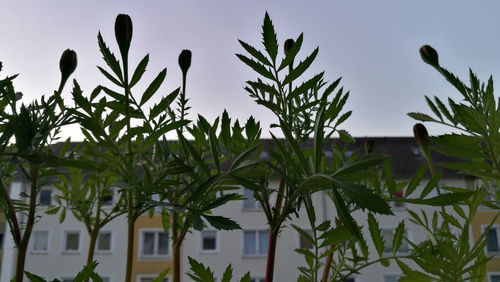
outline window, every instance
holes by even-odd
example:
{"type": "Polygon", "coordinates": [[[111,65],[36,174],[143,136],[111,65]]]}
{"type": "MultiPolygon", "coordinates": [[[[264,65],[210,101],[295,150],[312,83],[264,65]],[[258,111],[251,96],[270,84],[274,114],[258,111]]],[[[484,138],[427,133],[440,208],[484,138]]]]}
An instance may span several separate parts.
{"type": "Polygon", "coordinates": [[[71,252],[71,253],[80,251],[80,231],[64,231],[64,249],[63,247],[64,252],[71,252]]]}
{"type": "Polygon", "coordinates": [[[140,255],[143,257],[164,257],[169,256],[170,252],[170,244],[169,240],[168,233],[166,233],[162,230],[141,230],[141,250],[140,255]]]}
{"type": "Polygon", "coordinates": [[[32,252],[46,252],[48,251],[49,243],[49,231],[47,230],[34,230],[32,234],[32,252]]]}
{"type": "Polygon", "coordinates": [[[4,249],[3,248],[4,234],[2,233],[0,233],[0,250],[4,249]]]}
{"type": "Polygon", "coordinates": [[[384,275],[384,280],[382,281],[387,282],[397,282],[400,277],[401,279],[401,275],[384,275]]]}
{"type": "Polygon", "coordinates": [[[96,247],[96,251],[99,252],[111,252],[112,250],[112,243],[113,235],[112,231],[108,230],[104,231],[100,231],[97,238],[96,247]]]}
{"type": "Polygon", "coordinates": [[[488,232],[486,236],[488,241],[487,240],[486,250],[488,255],[492,255],[493,254],[497,255],[500,254],[499,234],[500,230],[500,226],[492,226],[490,230],[488,232]]]}
{"type": "Polygon", "coordinates": [[[52,190],[48,189],[43,189],[40,191],[39,198],[39,202],[41,206],[50,206],[51,204],[52,194],[52,190]]]}
{"type": "MultiPolygon", "coordinates": [[[[152,282],[156,277],[156,275],[139,275],[137,281],[138,282],[152,282]]],[[[162,279],[162,282],[170,282],[170,281],[169,277],[166,277],[162,279]]]]}
{"type": "Polygon", "coordinates": [[[245,188],[243,190],[244,197],[246,198],[243,202],[243,209],[248,210],[259,210],[261,209],[261,205],[260,204],[254,197],[254,193],[252,190],[245,188]]]}
{"type": "Polygon", "coordinates": [[[350,277],[342,279],[342,282],[356,282],[356,279],[353,277],[350,277]]]}
{"type": "Polygon", "coordinates": [[[113,195],[113,191],[106,191],[102,197],[102,201],[101,202],[103,206],[109,206],[113,205],[113,201],[114,197],[113,195]]]}
{"type": "Polygon", "coordinates": [[[265,282],[265,278],[250,278],[250,282],[265,282]]]}
{"type": "MultiPolygon", "coordinates": [[[[305,237],[302,234],[298,233],[299,239],[299,248],[302,249],[308,249],[310,250],[314,248],[313,243],[310,241],[305,237]]],[[[313,233],[312,230],[304,230],[306,233],[312,237],[313,237],[313,233]]]]}
{"type": "MultiPolygon", "coordinates": [[[[382,229],[382,234],[384,241],[384,253],[392,253],[393,251],[392,247],[394,234],[395,230],[393,229],[382,229]]],[[[404,238],[408,238],[408,234],[407,230],[405,230],[403,236],[404,237],[401,244],[398,250],[398,253],[409,253],[410,249],[408,242],[404,239],[404,238]]]]}
{"type": "Polygon", "coordinates": [[[500,273],[488,273],[488,282],[500,282],[500,273]]]}
{"type": "Polygon", "coordinates": [[[263,256],[267,255],[268,244],[269,236],[269,231],[244,231],[243,238],[243,254],[246,256],[263,256]]]}
{"type": "Polygon", "coordinates": [[[218,232],[214,230],[215,231],[203,231],[200,233],[201,239],[201,251],[207,253],[213,253],[218,252],[218,232]]]}

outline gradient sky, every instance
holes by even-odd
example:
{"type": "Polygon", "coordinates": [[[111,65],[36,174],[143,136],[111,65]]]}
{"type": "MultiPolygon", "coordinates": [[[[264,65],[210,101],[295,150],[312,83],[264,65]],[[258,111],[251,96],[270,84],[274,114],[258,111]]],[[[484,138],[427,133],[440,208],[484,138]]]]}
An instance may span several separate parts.
{"type": "MultiPolygon", "coordinates": [[[[15,82],[16,89],[24,93],[24,101],[28,102],[42,94],[52,93],[59,81],[58,63],[61,54],[66,48],[74,49],[78,55],[78,66],[74,76],[87,94],[98,84],[111,85],[96,69],[97,65],[104,66],[95,38],[99,29],[114,52],[118,53],[113,31],[115,16],[120,13],[127,13],[133,18],[134,30],[131,52],[131,65],[135,66],[146,53],[150,53],[150,63],[144,78],[150,82],[162,68],[167,67],[167,78],[159,93],[165,95],[180,85],[180,72],[176,59],[182,49],[189,49],[194,53],[188,80],[188,94],[192,105],[191,118],[200,113],[211,121],[226,109],[233,118],[245,120],[252,114],[260,121],[267,137],[269,124],[277,121],[270,112],[254,103],[243,89],[246,80],[256,79],[256,74],[240,62],[234,54],[243,52],[236,39],[242,40],[261,49],[261,26],[266,10],[270,14],[281,42],[304,32],[303,57],[319,45],[320,51],[309,76],[326,69],[325,77],[331,81],[341,76],[344,88],[352,91],[345,110],[353,110],[352,116],[343,126],[354,136],[411,136],[414,121],[405,114],[412,111],[429,112],[423,95],[454,98],[459,101],[459,95],[437,72],[421,61],[418,50],[421,45],[430,44],[438,50],[441,64],[466,81],[469,66],[485,81],[491,73],[496,78],[500,73],[500,1],[421,0],[417,1],[398,1],[394,0],[360,1],[333,0],[315,1],[269,0],[247,1],[224,0],[212,1],[178,0],[119,1],[103,0],[72,1],[62,0],[40,1],[17,1],[9,0],[0,2],[0,59],[5,65],[0,77],[20,73],[15,82]]],[[[431,134],[446,132],[441,126],[427,126],[431,134]]],[[[64,134],[79,138],[78,129],[68,129],[64,134]]],[[[146,85],[138,84],[135,95],[139,96],[146,85]]],[[[66,87],[64,97],[71,103],[70,88],[66,87]]]]}

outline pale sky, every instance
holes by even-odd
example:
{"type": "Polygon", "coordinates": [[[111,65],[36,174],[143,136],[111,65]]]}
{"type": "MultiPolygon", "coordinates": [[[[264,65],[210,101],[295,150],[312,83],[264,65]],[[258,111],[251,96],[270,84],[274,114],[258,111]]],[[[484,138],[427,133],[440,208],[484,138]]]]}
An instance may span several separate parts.
{"type": "MultiPolygon", "coordinates": [[[[193,60],[188,77],[188,95],[192,105],[191,118],[199,113],[211,121],[227,109],[231,117],[245,121],[251,114],[262,123],[264,136],[268,136],[269,124],[277,121],[268,110],[254,103],[243,88],[246,80],[254,80],[257,75],[237,59],[235,54],[244,52],[237,42],[238,38],[261,49],[261,25],[266,11],[270,13],[281,43],[304,32],[302,58],[319,45],[319,54],[309,75],[325,70],[325,78],[331,81],[343,76],[342,85],[352,93],[345,108],[354,112],[344,127],[354,136],[411,136],[414,122],[406,113],[416,111],[430,113],[423,95],[436,95],[443,99],[450,96],[459,101],[459,95],[437,72],[421,61],[418,51],[421,45],[428,44],[436,48],[440,55],[440,63],[466,81],[469,66],[485,81],[491,73],[494,78],[500,76],[500,1],[421,0],[417,1],[378,0],[374,1],[326,0],[322,1],[274,0],[243,1],[227,0],[210,1],[178,0],[119,1],[103,0],[69,1],[65,0],[37,1],[8,1],[0,2],[0,60],[5,65],[0,77],[20,73],[15,82],[16,89],[23,92],[25,103],[40,95],[50,93],[58,86],[59,74],[58,64],[61,53],[67,48],[74,49],[78,55],[78,66],[72,78],[76,78],[88,95],[97,84],[111,85],[98,71],[96,65],[105,66],[98,49],[96,37],[99,30],[114,53],[119,53],[114,38],[114,21],[117,14],[126,13],[132,17],[134,29],[131,51],[131,65],[135,66],[145,54],[150,53],[150,63],[144,78],[149,83],[163,67],[167,67],[167,79],[158,94],[165,95],[180,85],[180,71],[176,61],[181,49],[190,49],[193,53],[193,60]]],[[[441,126],[427,126],[432,135],[444,132],[441,126]]],[[[63,95],[67,103],[73,104],[68,86],[63,95]]],[[[135,95],[139,98],[146,84],[135,86],[135,95]]],[[[64,135],[82,136],[68,129],[64,135]]]]}

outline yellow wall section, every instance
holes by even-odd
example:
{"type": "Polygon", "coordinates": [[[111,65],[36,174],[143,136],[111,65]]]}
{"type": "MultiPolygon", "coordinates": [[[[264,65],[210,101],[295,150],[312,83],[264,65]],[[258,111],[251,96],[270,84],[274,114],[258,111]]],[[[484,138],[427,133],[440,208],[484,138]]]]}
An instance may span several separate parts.
{"type": "MultiPolygon", "coordinates": [[[[496,211],[486,210],[478,210],[478,211],[473,219],[471,226],[472,231],[473,235],[474,241],[481,236],[482,232],[482,226],[485,226],[491,223],[497,213],[496,211]]],[[[500,272],[500,257],[493,257],[487,264],[486,271],[489,272],[500,272]]],[[[500,216],[496,220],[495,224],[500,224],[500,216]]],[[[488,281],[486,277],[484,281],[488,281]]]]}
{"type": "Polygon", "coordinates": [[[139,260],[139,243],[140,235],[139,231],[143,228],[162,228],[161,215],[155,215],[152,217],[146,216],[142,216],[138,218],[135,224],[134,252],[134,257],[132,273],[132,276],[135,282],[138,275],[145,275],[158,274],[167,268],[171,268],[170,269],[169,275],[172,276],[172,261],[170,256],[167,260],[155,261],[143,261],[139,260]]]}

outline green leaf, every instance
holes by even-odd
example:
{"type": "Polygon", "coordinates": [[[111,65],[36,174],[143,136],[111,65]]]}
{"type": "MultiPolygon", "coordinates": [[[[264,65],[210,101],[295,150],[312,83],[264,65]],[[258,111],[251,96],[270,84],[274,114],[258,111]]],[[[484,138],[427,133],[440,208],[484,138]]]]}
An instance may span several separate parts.
{"type": "Polygon", "coordinates": [[[442,175],[442,173],[440,172],[431,177],[431,178],[426,185],[422,191],[420,198],[423,198],[429,194],[433,189],[437,187],[442,175]]]}
{"type": "Polygon", "coordinates": [[[210,128],[208,133],[210,149],[211,149],[212,157],[214,160],[217,170],[218,173],[220,173],[220,168],[219,153],[218,144],[219,144],[214,132],[213,128],[210,128]]]}
{"type": "Polygon", "coordinates": [[[119,80],[114,77],[108,72],[102,68],[98,66],[97,67],[99,70],[105,77],[116,85],[120,87],[124,86],[123,85],[119,80]]]}
{"type": "Polygon", "coordinates": [[[139,63],[134,72],[130,82],[129,85],[130,89],[131,88],[140,80],[144,73],[148,64],[149,58],[149,54],[147,54],[139,63]]]}
{"type": "Polygon", "coordinates": [[[411,113],[406,114],[414,119],[421,121],[429,121],[436,122],[438,121],[426,114],[415,112],[409,112],[411,113]]]}
{"type": "Polygon", "coordinates": [[[250,282],[251,277],[250,276],[250,272],[248,272],[241,278],[240,282],[250,282]]]}
{"type": "Polygon", "coordinates": [[[236,54],[237,57],[244,63],[258,73],[266,78],[267,78],[274,81],[276,79],[270,70],[263,65],[245,56],[240,54],[236,54]]]}
{"type": "Polygon", "coordinates": [[[296,79],[303,73],[307,70],[314,60],[318,54],[319,48],[317,48],[303,61],[302,61],[294,68],[292,70],[285,78],[282,83],[284,85],[288,84],[296,79]]]}
{"type": "Polygon", "coordinates": [[[317,86],[319,81],[323,78],[324,72],[321,72],[312,78],[303,83],[298,87],[294,88],[292,92],[287,96],[287,100],[291,100],[294,99],[300,95],[304,93],[306,93],[311,89],[317,86]]]}
{"type": "Polygon", "coordinates": [[[358,226],[353,218],[346,205],[346,204],[340,194],[336,189],[332,187],[332,195],[337,212],[338,215],[345,227],[347,227],[352,235],[359,240],[363,239],[362,238],[362,235],[360,230],[358,226]]]}
{"type": "Polygon", "coordinates": [[[253,47],[246,43],[240,40],[238,40],[241,46],[252,56],[263,64],[271,67],[272,65],[263,53],[262,53],[253,47]]]}
{"type": "Polygon", "coordinates": [[[111,69],[115,75],[119,78],[120,81],[123,81],[123,78],[121,69],[120,65],[118,61],[114,55],[109,49],[106,45],[99,31],[98,36],[98,43],[101,53],[103,56],[103,58],[107,64],[111,69]]]}
{"type": "Polygon", "coordinates": [[[372,213],[368,213],[368,225],[369,231],[375,247],[380,258],[382,256],[384,249],[384,242],[379,225],[379,224],[372,213]]]}
{"type": "Polygon", "coordinates": [[[46,280],[45,279],[41,277],[31,273],[27,271],[24,272],[27,278],[32,282],[46,282],[46,280]]]}
{"type": "Polygon", "coordinates": [[[198,262],[194,259],[188,256],[190,266],[190,270],[194,273],[188,273],[188,274],[194,281],[201,282],[214,282],[213,272],[211,271],[209,267],[206,267],[202,264],[198,262]]]}
{"type": "Polygon", "coordinates": [[[274,27],[270,18],[267,12],[266,11],[264,22],[262,27],[263,31],[262,35],[263,37],[263,46],[264,44],[266,50],[273,62],[275,61],[277,55],[278,49],[278,44],[274,27]]]}
{"type": "Polygon", "coordinates": [[[156,92],[163,82],[165,78],[166,74],[166,69],[163,69],[158,75],[151,83],[145,91],[143,95],[142,96],[140,103],[141,106],[145,104],[156,92]]]}
{"type": "Polygon", "coordinates": [[[406,196],[410,196],[412,193],[420,183],[426,171],[427,166],[426,163],[422,163],[417,169],[416,171],[411,178],[406,189],[406,196]]]}
{"type": "Polygon", "coordinates": [[[180,91],[180,88],[177,88],[168,95],[165,97],[163,97],[159,103],[153,106],[153,107],[150,111],[150,119],[154,119],[156,117],[160,114],[165,112],[173,101],[175,100],[178,95],[180,91]]]}
{"type": "Polygon", "coordinates": [[[468,199],[475,192],[456,192],[443,194],[438,196],[427,199],[391,199],[394,201],[404,202],[416,204],[435,206],[442,206],[455,204],[463,201],[468,199]]]}
{"type": "Polygon", "coordinates": [[[223,276],[221,282],[231,282],[232,274],[233,270],[231,264],[227,266],[223,274],[223,276]]]}
{"type": "Polygon", "coordinates": [[[369,189],[362,185],[354,183],[339,181],[334,180],[336,184],[340,187],[349,200],[355,203],[363,209],[367,209],[373,212],[390,215],[393,214],[387,202],[379,195],[375,194],[373,190],[369,189]]]}
{"type": "Polygon", "coordinates": [[[437,117],[439,117],[440,120],[443,121],[443,119],[440,112],[431,100],[426,96],[425,95],[425,99],[428,105],[437,117]]]}
{"type": "Polygon", "coordinates": [[[170,268],[167,268],[161,272],[152,282],[162,282],[166,277],[170,270],[170,268]]]}
{"type": "Polygon", "coordinates": [[[405,226],[404,221],[401,221],[398,225],[395,232],[393,239],[392,246],[393,251],[393,255],[395,255],[402,243],[404,234],[405,232],[405,226]]]}
{"type": "Polygon", "coordinates": [[[221,216],[212,216],[203,214],[202,216],[215,228],[219,230],[230,230],[241,229],[240,225],[234,221],[228,218],[221,216]]]}
{"type": "Polygon", "coordinates": [[[337,170],[332,174],[330,175],[332,178],[344,175],[358,172],[367,169],[383,162],[387,157],[382,155],[367,155],[369,156],[364,156],[357,159],[351,162],[349,162],[344,165],[337,170]]]}
{"type": "Polygon", "coordinates": [[[334,245],[345,242],[346,242],[354,237],[353,236],[347,227],[341,225],[324,233],[322,235],[320,238],[325,240],[321,243],[321,247],[331,246],[334,245]]]}

